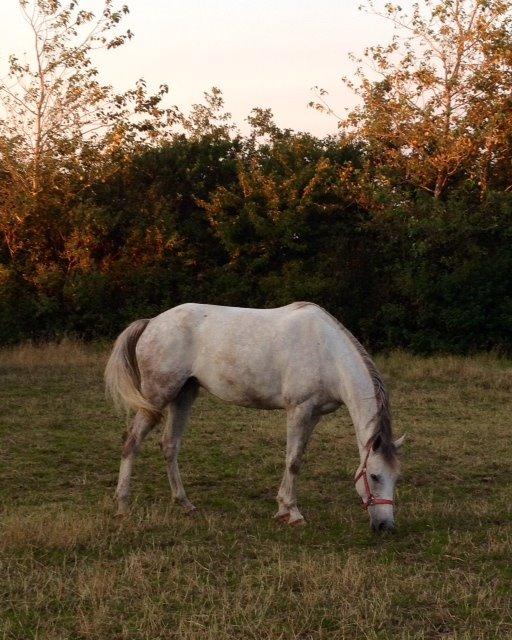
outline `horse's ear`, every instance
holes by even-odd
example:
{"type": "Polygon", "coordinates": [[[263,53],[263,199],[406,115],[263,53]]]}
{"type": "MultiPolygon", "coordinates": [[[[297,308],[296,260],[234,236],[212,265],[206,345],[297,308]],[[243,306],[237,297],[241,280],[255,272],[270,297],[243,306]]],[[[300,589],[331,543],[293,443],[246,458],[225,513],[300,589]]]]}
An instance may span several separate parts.
{"type": "Polygon", "coordinates": [[[394,445],[396,450],[400,450],[405,440],[405,434],[401,436],[401,437],[394,441],[394,445]]]}
{"type": "Polygon", "coordinates": [[[372,443],[372,449],[374,452],[378,450],[381,445],[381,436],[379,433],[375,438],[372,443]]]}

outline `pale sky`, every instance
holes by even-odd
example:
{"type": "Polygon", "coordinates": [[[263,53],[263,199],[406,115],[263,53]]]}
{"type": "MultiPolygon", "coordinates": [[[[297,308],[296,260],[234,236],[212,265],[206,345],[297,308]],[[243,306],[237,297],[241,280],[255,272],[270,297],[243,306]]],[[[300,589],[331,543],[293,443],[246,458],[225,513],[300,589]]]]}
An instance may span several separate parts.
{"type": "MultiPolygon", "coordinates": [[[[131,9],[123,24],[136,34],[129,44],[99,57],[98,64],[102,81],[112,83],[117,90],[127,89],[140,77],[146,78],[149,88],[155,89],[162,82],[170,86],[169,103],[176,104],[185,110],[193,103],[201,100],[202,92],[215,85],[223,91],[227,108],[241,127],[252,107],[271,107],[278,125],[322,135],[336,132],[336,119],[316,112],[306,105],[313,98],[312,86],[317,85],[329,90],[331,106],[340,113],[355,103],[355,97],[342,85],[341,76],[353,74],[354,66],[347,55],[351,52],[360,53],[366,45],[388,42],[391,33],[390,26],[385,20],[357,11],[361,0],[123,0],[131,9]]],[[[0,68],[3,74],[7,55],[29,50],[29,37],[16,0],[0,0],[0,68]]],[[[81,7],[99,7],[99,0],[82,0],[81,7]]]]}

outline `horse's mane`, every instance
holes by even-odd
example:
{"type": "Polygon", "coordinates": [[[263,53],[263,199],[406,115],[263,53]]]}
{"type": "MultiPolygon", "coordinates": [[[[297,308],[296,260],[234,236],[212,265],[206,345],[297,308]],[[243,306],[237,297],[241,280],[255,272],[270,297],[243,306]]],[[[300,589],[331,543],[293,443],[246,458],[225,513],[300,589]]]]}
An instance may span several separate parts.
{"type": "Polygon", "coordinates": [[[383,380],[373,361],[367,351],[352,333],[336,318],[327,311],[318,305],[316,305],[339,326],[355,347],[360,355],[367,369],[373,383],[377,405],[377,412],[375,418],[375,425],[374,430],[366,446],[371,446],[379,439],[379,450],[384,458],[389,464],[394,465],[398,462],[397,453],[393,438],[392,421],[388,394],[383,380]]]}

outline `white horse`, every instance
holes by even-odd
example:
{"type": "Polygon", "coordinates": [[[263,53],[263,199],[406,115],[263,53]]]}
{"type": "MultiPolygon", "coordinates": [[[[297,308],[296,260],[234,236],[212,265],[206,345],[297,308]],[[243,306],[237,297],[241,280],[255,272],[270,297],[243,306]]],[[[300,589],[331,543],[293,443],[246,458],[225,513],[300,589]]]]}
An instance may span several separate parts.
{"type": "Polygon", "coordinates": [[[115,343],[105,371],[106,388],[116,405],[136,412],[124,443],[116,493],[119,515],[128,512],[131,473],[135,456],[145,436],[168,413],[161,443],[174,499],[190,514],[196,509],[187,498],[179,473],[177,457],[190,410],[200,386],[229,404],[263,409],[285,409],[287,414],[287,443],[285,472],[277,495],[278,509],[276,517],[290,524],[304,524],[304,519],[297,506],[296,479],[308,441],[320,417],[346,404],[355,427],[361,462],[355,474],[355,487],[369,513],[373,530],[390,530],[394,528],[393,497],[398,471],[397,451],[403,438],[393,443],[388,398],[382,379],[364,348],[332,315],[313,303],[297,302],[281,308],[271,309],[251,309],[198,304],[183,304],[153,318],[135,321],[120,334],[115,343]]]}

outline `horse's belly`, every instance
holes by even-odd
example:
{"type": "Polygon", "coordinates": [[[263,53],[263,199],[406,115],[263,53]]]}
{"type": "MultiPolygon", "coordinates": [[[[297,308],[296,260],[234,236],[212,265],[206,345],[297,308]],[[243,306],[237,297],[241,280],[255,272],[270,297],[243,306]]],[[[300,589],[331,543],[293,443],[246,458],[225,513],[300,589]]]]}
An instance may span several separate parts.
{"type": "Polygon", "coordinates": [[[216,375],[208,375],[203,372],[195,375],[200,385],[215,396],[228,403],[246,407],[265,409],[280,409],[285,407],[284,402],[279,388],[273,386],[262,382],[258,384],[253,381],[244,380],[242,376],[236,375],[231,372],[218,371],[216,375]]]}

